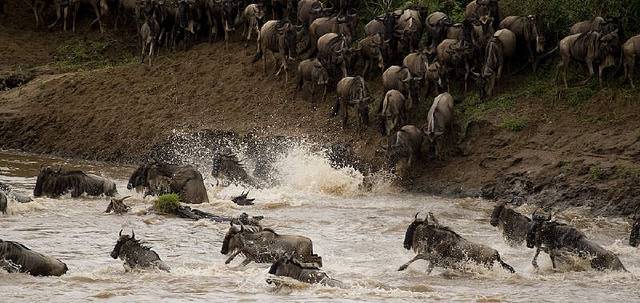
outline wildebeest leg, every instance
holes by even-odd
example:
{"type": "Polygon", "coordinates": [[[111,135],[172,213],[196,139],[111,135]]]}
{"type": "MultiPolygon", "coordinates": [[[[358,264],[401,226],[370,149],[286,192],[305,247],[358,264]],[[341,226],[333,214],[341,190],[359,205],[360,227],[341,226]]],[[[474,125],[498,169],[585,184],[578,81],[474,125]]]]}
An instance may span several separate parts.
{"type": "Polygon", "coordinates": [[[312,104],[315,103],[316,99],[315,101],[315,95],[316,85],[315,83],[311,83],[310,92],[310,96],[311,96],[310,100],[312,104]]]}
{"type": "Polygon", "coordinates": [[[144,64],[144,58],[146,51],[146,41],[145,37],[142,37],[141,54],[141,64],[144,64]]]}
{"type": "MultiPolygon", "coordinates": [[[[429,261],[426,257],[425,255],[419,254],[417,255],[406,263],[401,266],[398,270],[399,271],[403,271],[407,269],[409,265],[418,260],[425,260],[429,261]]],[[[432,262],[430,262],[431,271],[433,269],[432,262]]]]}
{"type": "Polygon", "coordinates": [[[466,95],[468,91],[468,80],[470,73],[470,66],[468,62],[469,61],[465,61],[465,68],[464,85],[464,94],[466,95]]]}
{"type": "Polygon", "coordinates": [[[150,44],[149,57],[149,67],[153,66],[152,65],[152,57],[154,49],[154,45],[155,43],[153,40],[150,44]]]}
{"type": "MultiPolygon", "coordinates": [[[[51,30],[58,22],[62,16],[62,11],[63,9],[61,5],[58,5],[56,8],[56,18],[54,22],[48,26],[48,29],[51,30]]],[[[66,29],[63,30],[66,31],[66,29]]]]}
{"type": "Polygon", "coordinates": [[[550,250],[549,254],[552,264],[552,268],[555,269],[556,269],[556,258],[555,260],[557,252],[554,250],[550,250]]]}
{"type": "Polygon", "coordinates": [[[533,258],[531,263],[533,267],[537,270],[539,267],[537,261],[537,259],[539,255],[540,251],[540,247],[537,247],[533,258]]]}
{"type": "Polygon", "coordinates": [[[92,2],[92,6],[96,15],[96,19],[91,22],[91,25],[95,24],[97,21],[101,33],[104,33],[102,25],[100,12],[97,3],[93,2],[92,2]]]}
{"type": "Polygon", "coordinates": [[[225,262],[225,264],[229,264],[237,255],[241,253],[241,251],[239,250],[237,251],[236,251],[229,256],[225,262]]]}
{"type": "Polygon", "coordinates": [[[348,120],[348,106],[346,98],[340,98],[340,102],[341,102],[340,106],[342,107],[342,125],[343,129],[346,129],[348,120]]]}
{"type": "Polygon", "coordinates": [[[500,263],[503,268],[511,272],[511,273],[515,273],[515,271],[513,267],[501,260],[501,257],[496,252],[496,260],[500,263]]]}
{"type": "Polygon", "coordinates": [[[241,264],[241,266],[245,266],[252,262],[252,259],[246,258],[241,264]]]}
{"type": "Polygon", "coordinates": [[[327,84],[325,84],[323,88],[322,102],[324,103],[326,98],[327,86],[327,84]]]}
{"type": "Polygon", "coordinates": [[[593,60],[589,59],[587,59],[586,62],[589,72],[589,77],[580,83],[583,85],[590,81],[595,73],[593,65],[593,60]]]}
{"type": "Polygon", "coordinates": [[[370,66],[370,62],[369,60],[365,60],[365,65],[363,70],[362,77],[366,79],[366,74],[367,76],[370,66]]]}
{"type": "Polygon", "coordinates": [[[341,100],[341,97],[337,97],[336,100],[333,110],[331,114],[332,117],[338,116],[337,115],[340,109],[341,100]]]}

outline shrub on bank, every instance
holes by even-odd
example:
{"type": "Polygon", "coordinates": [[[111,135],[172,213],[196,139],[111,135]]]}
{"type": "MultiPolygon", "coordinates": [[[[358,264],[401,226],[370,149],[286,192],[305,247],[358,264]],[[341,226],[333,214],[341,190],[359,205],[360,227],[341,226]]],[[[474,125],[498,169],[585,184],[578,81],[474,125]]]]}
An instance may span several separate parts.
{"type": "Polygon", "coordinates": [[[154,209],[159,212],[164,213],[173,213],[179,207],[180,203],[180,197],[176,193],[172,194],[166,194],[159,196],[157,200],[154,203],[154,209]]]}

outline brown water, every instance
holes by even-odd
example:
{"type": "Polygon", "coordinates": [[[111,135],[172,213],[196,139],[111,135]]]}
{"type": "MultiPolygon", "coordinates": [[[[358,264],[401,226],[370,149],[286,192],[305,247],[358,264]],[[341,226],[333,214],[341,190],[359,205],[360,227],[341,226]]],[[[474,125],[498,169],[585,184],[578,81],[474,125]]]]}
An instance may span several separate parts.
{"type": "MultiPolygon", "coordinates": [[[[0,153],[0,181],[8,183],[21,192],[31,194],[39,165],[57,163],[82,169],[116,179],[120,195],[135,195],[128,203],[134,208],[130,214],[122,216],[104,213],[109,200],[103,198],[59,199],[38,198],[30,204],[9,204],[9,215],[0,216],[1,239],[18,241],[35,250],[57,257],[67,263],[70,272],[61,277],[38,277],[0,272],[0,302],[72,302],[95,301],[123,302],[192,301],[225,302],[230,301],[259,302],[342,302],[369,301],[380,302],[455,301],[508,302],[603,302],[608,301],[625,302],[640,301],[640,251],[627,245],[629,223],[621,218],[595,218],[584,216],[586,209],[563,212],[559,217],[580,228],[591,238],[618,255],[630,273],[562,270],[552,271],[548,255],[540,254],[540,272],[533,271],[530,261],[534,251],[525,247],[513,248],[504,244],[500,232],[487,223],[492,204],[480,199],[448,199],[424,195],[398,193],[382,175],[371,193],[358,189],[363,178],[357,171],[332,169],[322,157],[311,155],[303,148],[295,148],[276,166],[281,185],[272,189],[252,190],[250,195],[257,198],[255,207],[239,207],[228,200],[230,196],[238,194],[243,188],[214,188],[207,182],[211,203],[196,208],[223,215],[236,216],[243,212],[265,216],[264,224],[283,234],[301,234],[312,238],[316,252],[323,257],[325,270],[334,278],[342,281],[349,287],[341,289],[295,283],[278,290],[265,283],[269,264],[252,264],[240,268],[241,256],[228,266],[224,264],[224,256],[220,255],[221,241],[229,225],[205,221],[193,221],[140,214],[152,201],[126,189],[126,180],[134,168],[11,153],[0,153]],[[402,273],[395,270],[415,255],[401,247],[405,231],[417,210],[434,212],[443,224],[448,225],[468,239],[497,248],[504,260],[516,269],[517,274],[510,274],[497,267],[493,271],[474,267],[464,273],[436,268],[431,275],[426,275],[426,263],[419,260],[402,273]],[[153,271],[125,272],[121,261],[109,257],[120,229],[135,230],[137,237],[145,240],[172,268],[172,273],[153,271]]],[[[520,211],[530,212],[533,208],[525,206],[520,211]]]]}

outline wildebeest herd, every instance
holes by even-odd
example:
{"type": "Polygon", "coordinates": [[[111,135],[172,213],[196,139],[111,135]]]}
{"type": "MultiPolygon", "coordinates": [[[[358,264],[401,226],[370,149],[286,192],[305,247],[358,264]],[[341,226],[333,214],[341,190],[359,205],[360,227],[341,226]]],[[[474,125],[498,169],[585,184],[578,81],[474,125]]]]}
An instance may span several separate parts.
{"type": "MultiPolygon", "coordinates": [[[[262,216],[252,217],[244,213],[238,217],[229,219],[230,226],[222,241],[221,253],[227,256],[226,265],[239,255],[244,255],[243,266],[252,262],[272,264],[268,272],[273,275],[289,277],[307,283],[317,283],[329,286],[344,287],[343,283],[329,277],[320,269],[324,263],[322,257],[314,253],[314,244],[310,238],[300,235],[285,235],[261,224],[262,216]]],[[[512,246],[520,246],[525,242],[527,247],[536,249],[532,262],[534,268],[538,269],[537,258],[541,251],[549,254],[554,269],[561,263],[568,262],[567,256],[573,256],[587,261],[594,270],[627,271],[616,255],[589,239],[579,230],[566,224],[555,221],[538,209],[530,218],[515,211],[509,203],[497,203],[491,214],[488,223],[501,229],[506,243],[512,246]]],[[[413,249],[416,253],[416,257],[399,267],[400,272],[417,260],[425,260],[429,262],[427,273],[438,267],[463,271],[469,265],[478,265],[491,269],[497,263],[508,272],[515,273],[515,269],[502,259],[498,251],[486,245],[473,242],[463,237],[450,228],[440,223],[433,213],[429,212],[422,219],[418,212],[407,228],[402,247],[408,250],[413,249]]],[[[175,193],[187,203],[201,203],[209,200],[192,198],[207,196],[201,174],[194,167],[165,164],[155,161],[137,168],[131,175],[127,188],[145,192],[145,196],[175,193]]],[[[115,183],[107,179],[78,171],[66,170],[59,167],[43,167],[37,177],[33,196],[56,198],[66,195],[76,198],[84,194],[91,196],[117,196],[115,183]]],[[[68,269],[65,263],[55,258],[36,252],[17,242],[0,240],[0,268],[10,272],[28,273],[36,276],[63,275],[68,269]]],[[[170,271],[170,267],[149,247],[142,244],[133,230],[129,236],[121,231],[110,257],[123,259],[126,270],[133,268],[170,271]]],[[[130,208],[123,203],[130,195],[122,198],[112,199],[106,211],[121,214],[127,213],[130,208]]],[[[640,218],[636,218],[629,239],[629,245],[637,247],[640,242],[640,218]]],[[[8,186],[3,186],[0,192],[0,205],[6,209],[8,186]]],[[[218,178],[229,173],[218,167],[211,173],[218,178]]],[[[268,278],[269,283],[280,283],[280,278],[268,278]]],[[[205,214],[194,219],[209,219],[205,214]]],[[[238,199],[246,199],[247,193],[243,193],[238,199]]]]}

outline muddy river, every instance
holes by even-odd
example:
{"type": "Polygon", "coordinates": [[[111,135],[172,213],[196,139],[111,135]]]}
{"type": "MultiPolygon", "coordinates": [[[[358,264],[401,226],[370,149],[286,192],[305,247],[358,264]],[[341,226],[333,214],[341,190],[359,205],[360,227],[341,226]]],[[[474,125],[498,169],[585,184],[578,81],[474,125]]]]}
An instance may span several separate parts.
{"type": "MultiPolygon", "coordinates": [[[[211,203],[195,207],[219,215],[236,216],[243,212],[265,216],[264,224],[283,234],[302,234],[313,239],[315,252],[323,257],[325,272],[348,285],[345,289],[306,285],[297,283],[277,289],[265,282],[269,264],[252,264],[240,267],[241,256],[226,266],[220,251],[223,237],[229,225],[204,220],[194,221],[143,214],[153,199],[126,189],[126,182],[134,167],[116,167],[103,164],[6,152],[0,153],[0,181],[9,184],[17,191],[31,195],[39,167],[43,164],[64,164],[115,179],[120,196],[133,195],[127,202],[133,209],[129,214],[121,216],[104,213],[109,201],[104,198],[58,199],[38,198],[27,204],[9,203],[8,214],[0,216],[0,238],[18,241],[33,249],[56,257],[68,264],[69,272],[61,277],[34,277],[0,271],[0,302],[74,302],[97,301],[120,302],[170,302],[193,301],[222,302],[363,302],[471,301],[492,302],[622,302],[640,301],[640,251],[627,245],[630,223],[624,218],[592,218],[585,209],[566,211],[556,215],[562,220],[580,228],[592,239],[618,255],[630,273],[583,271],[567,268],[552,270],[548,255],[540,254],[540,271],[535,271],[530,264],[534,251],[525,247],[513,248],[505,244],[498,230],[488,224],[492,204],[481,199],[450,199],[424,195],[403,193],[393,187],[385,176],[376,177],[372,191],[360,190],[363,177],[359,172],[349,169],[333,169],[325,159],[302,148],[293,148],[274,165],[280,185],[269,189],[251,190],[250,196],[256,198],[256,206],[243,207],[233,204],[229,198],[245,189],[238,187],[215,188],[213,180],[205,180],[211,203]],[[431,275],[426,275],[427,264],[423,261],[415,262],[406,272],[397,272],[398,267],[415,255],[404,249],[402,243],[406,228],[417,211],[432,211],[440,220],[470,240],[491,246],[499,251],[503,259],[517,270],[517,274],[510,274],[498,267],[493,269],[471,268],[464,272],[436,268],[431,275]],[[158,253],[172,269],[171,273],[152,271],[125,272],[122,262],[109,257],[121,229],[132,230],[158,253]]],[[[529,213],[534,209],[525,205],[519,210],[529,213]]]]}

